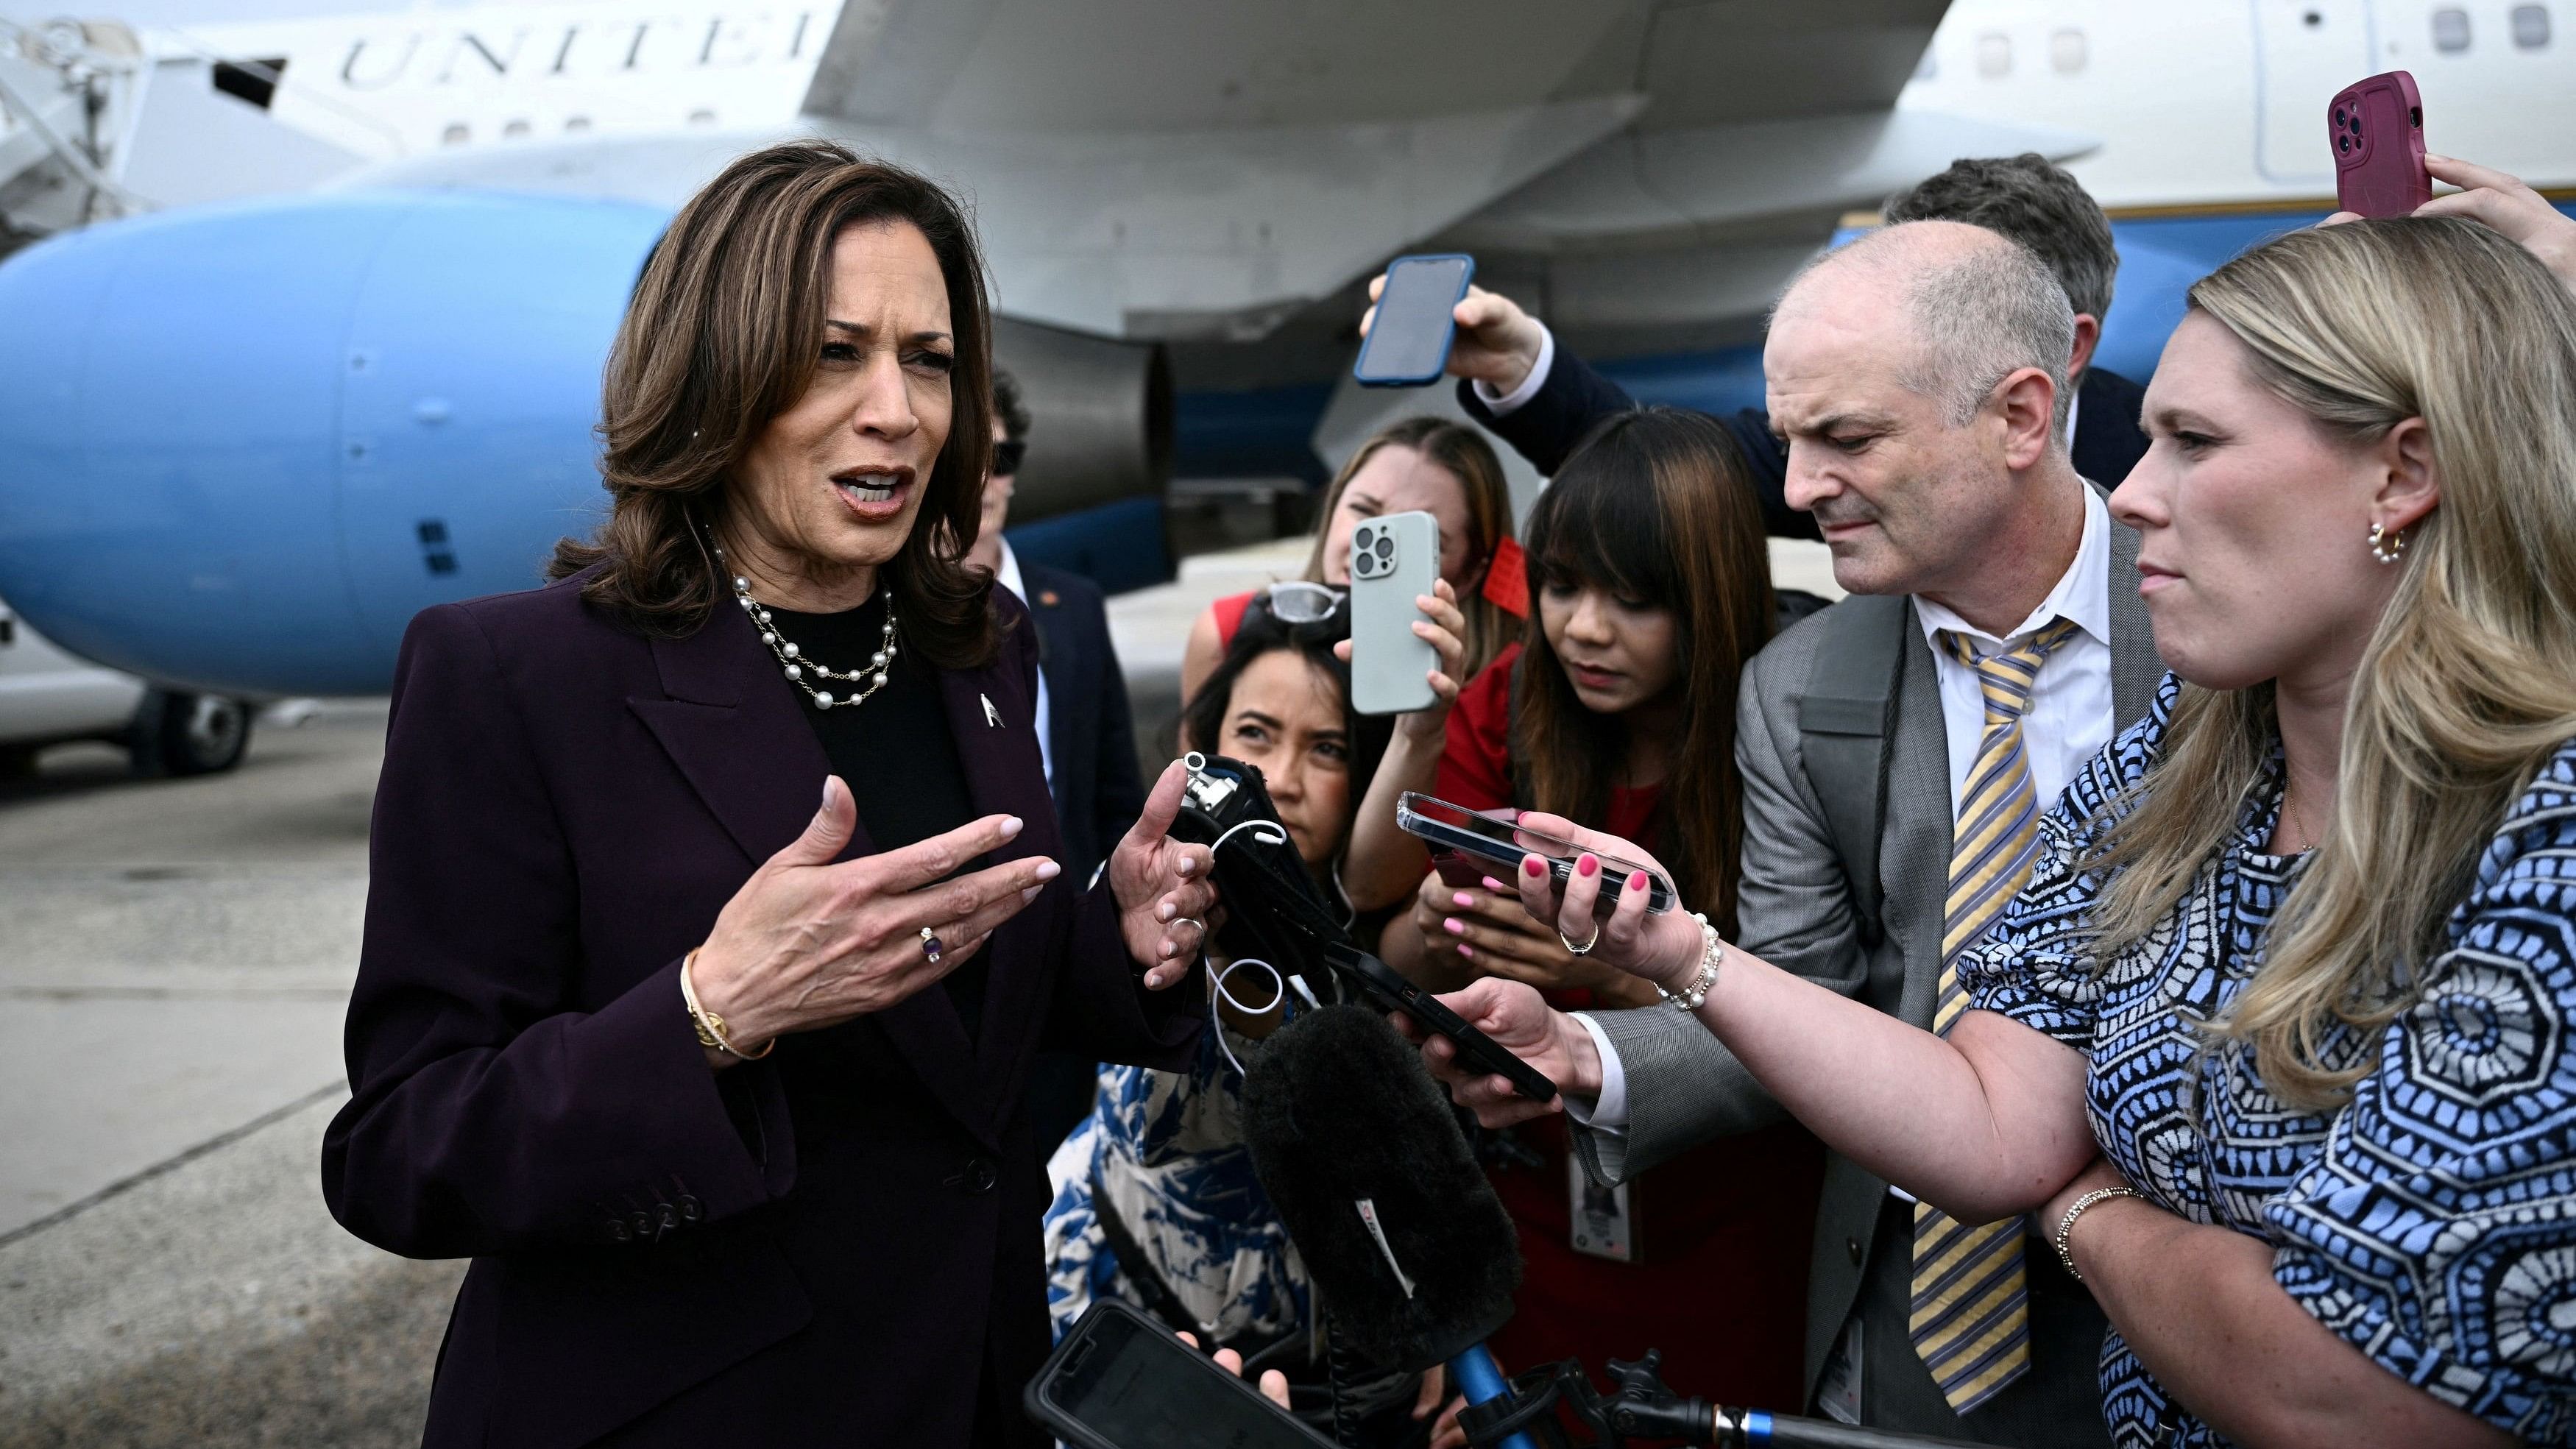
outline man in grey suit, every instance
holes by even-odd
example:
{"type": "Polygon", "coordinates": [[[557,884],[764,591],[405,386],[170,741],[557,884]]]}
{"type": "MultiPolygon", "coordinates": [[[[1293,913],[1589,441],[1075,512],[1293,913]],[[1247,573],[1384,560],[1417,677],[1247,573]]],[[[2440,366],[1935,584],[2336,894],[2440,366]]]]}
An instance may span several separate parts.
{"type": "MultiPolygon", "coordinates": [[[[1740,689],[1738,751],[1746,808],[1735,947],[1921,1026],[1935,1026],[1946,936],[1966,908],[1952,874],[1972,870],[1979,782],[1969,777],[1996,724],[1978,661],[2011,651],[2038,656],[2015,741],[2039,800],[2052,801],[2081,763],[2145,711],[2161,671],[2138,592],[2136,541],[2071,465],[2065,435],[2071,310],[2043,263],[2015,243],[1975,226],[1930,220],[1889,227],[1810,264],[1779,302],[1763,357],[1770,415],[1788,442],[1787,500],[1815,515],[1849,599],[1788,630],[1750,664],[1740,689]],[[1962,861],[1953,862],[1954,824],[1970,806],[1962,861]]],[[[1970,1305],[1978,1357],[1937,1380],[1925,1360],[1944,1361],[1926,1315],[1960,1296],[1939,1278],[1948,1219],[1918,1227],[1914,1203],[1838,1154],[1830,1158],[1813,1245],[1807,1340],[1808,1388],[1821,1411],[1880,1428],[2007,1445],[2054,1446],[2104,1442],[2097,1364],[2105,1320],[2047,1250],[2019,1253],[2023,1277],[1979,1279],[1996,1297],[1970,1305]]],[[[1570,1015],[1550,1011],[1530,987],[1489,978],[1445,1000],[1563,1086],[1585,1164],[1602,1181],[1620,1181],[1699,1143],[1778,1120],[1782,1109],[1695,1018],[1667,1007],[1570,1015]]],[[[1550,1109],[1514,1105],[1492,1079],[1458,1072],[1444,1042],[1425,1049],[1458,1098],[1492,1126],[1550,1109]]],[[[1723,1295],[1723,1283],[1675,1287],[1723,1295]]]]}

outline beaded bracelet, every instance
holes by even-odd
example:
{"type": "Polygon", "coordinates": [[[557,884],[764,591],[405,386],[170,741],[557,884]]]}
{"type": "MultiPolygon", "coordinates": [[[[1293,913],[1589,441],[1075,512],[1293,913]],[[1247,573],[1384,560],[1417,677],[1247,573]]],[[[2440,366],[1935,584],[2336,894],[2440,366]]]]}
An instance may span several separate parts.
{"type": "Polygon", "coordinates": [[[1703,913],[1693,912],[1692,916],[1699,926],[1703,935],[1703,950],[1699,972],[1689,987],[1677,994],[1656,983],[1656,989],[1663,1000],[1686,1013],[1694,1013],[1703,1004],[1716,981],[1724,953],[1723,941],[1703,913]]]}
{"type": "Polygon", "coordinates": [[[744,1061],[758,1060],[773,1051],[778,1041],[773,1037],[759,1052],[746,1054],[733,1047],[726,1034],[726,1027],[722,1017],[703,1008],[696,997],[689,973],[699,952],[694,949],[684,957],[679,976],[681,990],[698,1039],[703,1047],[710,1048],[744,1061]]]}
{"type": "Polygon", "coordinates": [[[2054,1247],[2067,1273],[2079,1283],[2082,1279],[2069,1251],[2069,1238],[2076,1219],[2090,1207],[2113,1197],[2128,1197],[2146,1201],[2144,1194],[2124,1185],[2099,1189],[2081,1196],[2071,1205],[2063,1216],[2054,1236],[2054,1247]]]}

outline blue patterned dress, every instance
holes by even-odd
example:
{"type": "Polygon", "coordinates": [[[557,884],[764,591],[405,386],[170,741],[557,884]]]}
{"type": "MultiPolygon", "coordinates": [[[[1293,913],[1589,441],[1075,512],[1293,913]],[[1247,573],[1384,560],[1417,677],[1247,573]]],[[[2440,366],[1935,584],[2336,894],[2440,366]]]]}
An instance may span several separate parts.
{"type": "MultiPolygon", "coordinates": [[[[1959,963],[1976,1007],[2000,1012],[2088,1054],[2088,1115],[2106,1156],[2130,1183],[2168,1211],[2262,1237],[2273,1244],[2275,1280],[2320,1321],[2405,1382],[2534,1443],[2576,1444],[2576,1058],[2566,1039],[2576,1015],[2576,741],[2561,749],[2512,808],[2482,855],[2418,1003],[2376,1033],[2338,1032],[2322,1053],[2330,1065],[2373,1064],[2346,1106],[2323,1114],[2290,1109],[2266,1090],[2243,1043],[2206,1044],[2193,1025],[2222,1011],[2260,965],[2264,934],[2302,861],[2264,852],[2279,812],[2278,753],[2227,842],[2165,924],[2096,971],[2080,937],[2101,879],[2078,869],[2105,809],[2158,755],[2179,685],[2168,676],[2150,714],[2088,764],[2045,819],[2038,869],[2001,924],[1959,963]]],[[[2163,1391],[2114,1330],[2102,1351],[2105,1412],[2115,1445],[2213,1445],[2225,1442],[2163,1391]]]]}
{"type": "MultiPolygon", "coordinates": [[[[1172,1293],[1210,1339],[1219,1342],[1274,1339],[1307,1321],[1307,1276],[1253,1171],[1241,1126],[1240,1079],[1222,1054],[1214,1029],[1202,1034],[1198,1059],[1187,1074],[1111,1064],[1101,1072],[1095,1110],[1060,1146],[1048,1163],[1054,1197],[1043,1218],[1051,1327],[1059,1340],[1099,1296],[1145,1306],[1105,1238],[1094,1202],[1095,1192],[1109,1193],[1114,1211],[1172,1293]]],[[[1226,1037],[1237,1057],[1248,1060],[1257,1045],[1229,1032],[1226,1037]]]]}

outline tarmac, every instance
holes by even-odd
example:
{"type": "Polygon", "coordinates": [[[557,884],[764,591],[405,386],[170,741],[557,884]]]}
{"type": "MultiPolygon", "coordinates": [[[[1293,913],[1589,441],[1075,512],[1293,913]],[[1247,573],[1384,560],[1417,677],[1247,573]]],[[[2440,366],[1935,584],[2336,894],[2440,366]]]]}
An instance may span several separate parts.
{"type": "MultiPolygon", "coordinates": [[[[319,1138],[346,1095],[339,1031],[357,955],[366,886],[366,833],[386,714],[380,700],[325,703],[292,729],[264,719],[239,770],[189,781],[133,779],[121,751],[85,744],[48,751],[37,779],[0,784],[0,1278],[0,1447],[338,1446],[359,1449],[417,1444],[432,1366],[463,1263],[405,1261],[352,1239],[329,1218],[318,1189],[319,1138]]],[[[1296,573],[1305,549],[1292,541],[1188,560],[1177,583],[1111,600],[1112,627],[1137,707],[1140,755],[1168,758],[1182,638],[1208,599],[1296,573]]],[[[1820,546],[1774,544],[1774,575],[1782,585],[1834,592],[1820,546]]]]}

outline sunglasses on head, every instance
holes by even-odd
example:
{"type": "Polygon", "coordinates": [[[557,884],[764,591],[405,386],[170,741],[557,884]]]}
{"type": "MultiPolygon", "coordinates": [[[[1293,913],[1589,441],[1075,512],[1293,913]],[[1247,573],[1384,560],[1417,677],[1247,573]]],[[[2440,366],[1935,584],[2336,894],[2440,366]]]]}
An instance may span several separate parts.
{"type": "Polygon", "coordinates": [[[1006,476],[1015,475],[1024,460],[1027,445],[1025,439],[1006,439],[994,445],[990,471],[995,476],[1006,476]]]}
{"type": "Polygon", "coordinates": [[[1269,585],[1265,592],[1268,611],[1282,623],[1294,625],[1318,623],[1333,618],[1347,596],[1346,590],[1327,585],[1303,581],[1287,581],[1269,585]]]}

